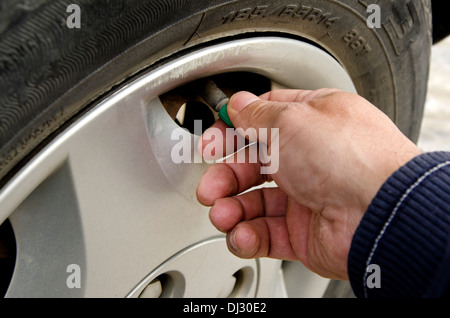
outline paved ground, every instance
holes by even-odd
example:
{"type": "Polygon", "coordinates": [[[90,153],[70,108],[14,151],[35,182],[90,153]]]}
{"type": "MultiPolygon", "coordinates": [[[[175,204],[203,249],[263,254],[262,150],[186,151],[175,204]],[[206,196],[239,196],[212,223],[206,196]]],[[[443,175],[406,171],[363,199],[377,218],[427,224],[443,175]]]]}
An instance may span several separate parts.
{"type": "Polygon", "coordinates": [[[430,75],[427,98],[425,106],[425,112],[421,132],[418,143],[419,147],[424,151],[435,151],[437,150],[450,151],[450,36],[433,47],[432,52],[430,75]]]}

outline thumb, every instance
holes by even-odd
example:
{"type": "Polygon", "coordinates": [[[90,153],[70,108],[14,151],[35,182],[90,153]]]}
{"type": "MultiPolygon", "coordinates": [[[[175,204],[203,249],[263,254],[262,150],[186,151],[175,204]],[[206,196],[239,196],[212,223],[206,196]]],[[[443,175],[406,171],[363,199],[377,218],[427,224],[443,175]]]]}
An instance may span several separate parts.
{"type": "MultiPolygon", "coordinates": [[[[227,108],[228,115],[234,126],[239,132],[239,128],[245,130],[251,128],[258,132],[262,128],[266,128],[268,129],[273,128],[274,119],[276,119],[280,113],[287,105],[287,103],[283,103],[264,100],[254,94],[243,91],[235,94],[230,98],[227,108]]],[[[258,138],[250,133],[248,136],[250,140],[256,142],[258,138]]]]}

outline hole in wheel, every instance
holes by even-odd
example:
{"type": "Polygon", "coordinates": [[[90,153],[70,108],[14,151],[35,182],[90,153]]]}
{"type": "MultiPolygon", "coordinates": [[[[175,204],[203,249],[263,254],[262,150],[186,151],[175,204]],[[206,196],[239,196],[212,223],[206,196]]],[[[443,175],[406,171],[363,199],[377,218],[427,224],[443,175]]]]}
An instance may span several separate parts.
{"type": "Polygon", "coordinates": [[[235,298],[248,297],[249,292],[251,288],[253,281],[254,273],[252,268],[250,267],[246,267],[242,268],[237,271],[232,275],[235,280],[235,283],[233,288],[231,292],[228,296],[228,298],[235,298]]]}
{"type": "Polygon", "coordinates": [[[14,271],[16,255],[16,243],[14,233],[11,225],[8,219],[0,226],[0,296],[4,297],[8,288],[14,271]]]}
{"type": "Polygon", "coordinates": [[[182,105],[176,116],[175,122],[181,127],[186,129],[192,134],[200,136],[203,132],[215,122],[215,118],[213,113],[211,109],[205,104],[201,102],[195,101],[189,101],[182,105]],[[196,121],[200,121],[202,125],[196,125],[196,121]]]}
{"type": "Polygon", "coordinates": [[[184,291],[185,282],[183,277],[181,273],[175,271],[171,271],[166,273],[161,274],[152,280],[143,290],[139,296],[139,298],[176,298],[183,297],[184,291]]]}
{"type": "Polygon", "coordinates": [[[271,90],[272,86],[271,80],[264,76],[249,72],[230,72],[196,80],[171,90],[161,95],[160,99],[166,110],[175,122],[180,126],[187,129],[194,135],[193,125],[195,120],[202,120],[203,131],[213,124],[217,117],[217,113],[213,110],[215,105],[208,105],[206,101],[201,97],[201,92],[204,87],[206,80],[212,80],[229,98],[235,93],[241,91],[248,91],[256,95],[261,95],[271,90]]]}

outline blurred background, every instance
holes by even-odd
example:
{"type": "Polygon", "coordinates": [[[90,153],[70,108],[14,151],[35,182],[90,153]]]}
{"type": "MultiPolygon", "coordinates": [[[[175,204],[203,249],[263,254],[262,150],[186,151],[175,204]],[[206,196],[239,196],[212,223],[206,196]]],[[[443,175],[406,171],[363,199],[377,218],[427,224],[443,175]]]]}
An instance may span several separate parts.
{"type": "Polygon", "coordinates": [[[430,74],[428,86],[428,92],[425,107],[425,111],[421,131],[418,142],[418,145],[424,152],[442,150],[443,151],[450,151],[450,36],[433,45],[430,68],[430,74]]]}

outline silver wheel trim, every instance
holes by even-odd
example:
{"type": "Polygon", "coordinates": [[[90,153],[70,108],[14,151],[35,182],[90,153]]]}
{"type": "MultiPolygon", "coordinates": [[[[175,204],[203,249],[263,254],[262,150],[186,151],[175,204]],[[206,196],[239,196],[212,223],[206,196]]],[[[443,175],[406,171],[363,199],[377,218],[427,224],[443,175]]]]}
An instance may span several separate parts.
{"type": "MultiPolygon", "coordinates": [[[[208,208],[203,207],[196,201],[195,190],[206,164],[174,164],[170,157],[171,149],[179,140],[171,140],[171,132],[179,126],[169,117],[157,96],[180,85],[199,78],[230,71],[248,71],[267,76],[276,86],[307,89],[334,87],[351,92],[356,92],[351,79],[340,64],[329,55],[316,47],[293,39],[273,37],[263,37],[231,41],[200,49],[161,66],[141,76],[98,104],[53,140],[31,160],[0,191],[0,224],[9,217],[16,236],[17,256],[15,270],[6,297],[138,297],[140,293],[156,296],[160,287],[146,287],[166,271],[175,274],[184,285],[182,292],[173,295],[187,297],[208,297],[225,296],[235,289],[233,273],[245,268],[250,269],[244,278],[252,281],[238,293],[238,297],[320,297],[326,289],[328,281],[310,272],[297,262],[284,262],[269,259],[247,260],[238,259],[228,252],[223,235],[213,228],[208,218],[208,208]],[[80,288],[68,288],[68,280],[73,279],[70,264],[75,264],[80,270],[80,288]],[[214,266],[202,266],[202,258],[214,252],[218,261],[214,266]],[[200,257],[189,257],[189,253],[196,253],[200,257]]],[[[197,138],[193,138],[193,150],[197,138]]],[[[207,261],[214,264],[210,256],[207,261]]]]}

